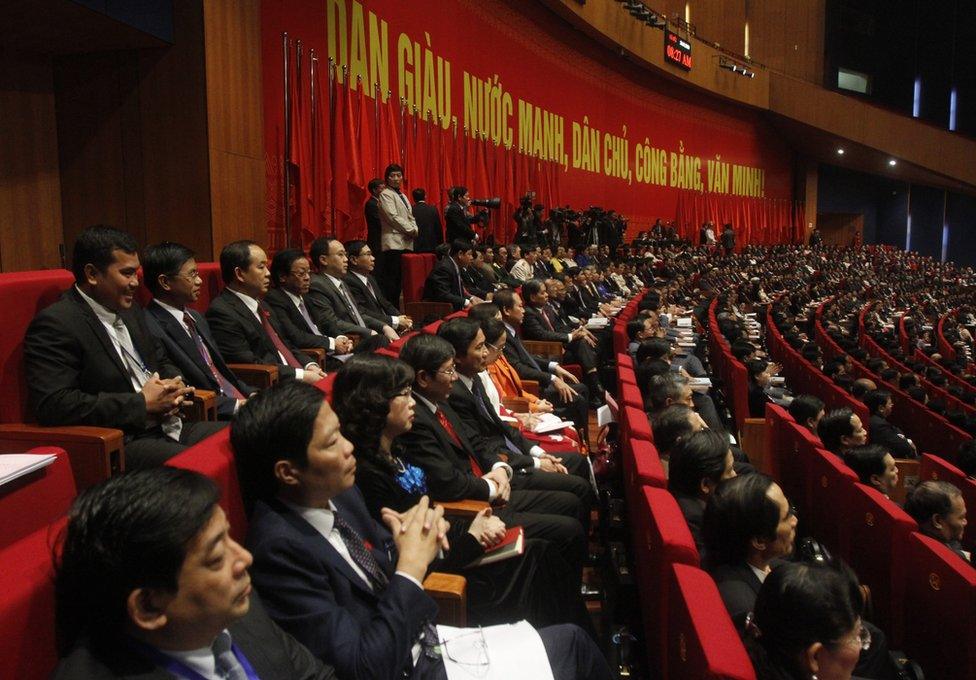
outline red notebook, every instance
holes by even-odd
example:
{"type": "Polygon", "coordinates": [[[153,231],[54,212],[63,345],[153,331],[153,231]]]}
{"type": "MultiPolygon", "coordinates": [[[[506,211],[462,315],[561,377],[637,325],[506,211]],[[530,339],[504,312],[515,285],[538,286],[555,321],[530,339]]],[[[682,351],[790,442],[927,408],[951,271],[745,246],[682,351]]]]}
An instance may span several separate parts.
{"type": "Polygon", "coordinates": [[[467,567],[475,567],[487,565],[524,554],[524,531],[522,526],[516,526],[507,529],[506,535],[502,541],[486,550],[483,555],[470,563],[467,567]]]}

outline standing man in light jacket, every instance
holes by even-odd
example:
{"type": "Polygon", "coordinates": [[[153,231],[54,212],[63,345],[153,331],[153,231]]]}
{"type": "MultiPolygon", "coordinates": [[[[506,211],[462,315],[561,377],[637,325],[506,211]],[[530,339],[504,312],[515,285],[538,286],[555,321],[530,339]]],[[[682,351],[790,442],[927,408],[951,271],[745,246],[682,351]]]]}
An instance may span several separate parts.
{"type": "Polygon", "coordinates": [[[385,187],[378,196],[381,230],[381,251],[379,272],[379,282],[385,297],[395,305],[399,304],[401,292],[401,257],[404,251],[414,251],[414,241],[420,232],[408,200],[401,190],[401,185],[403,178],[403,168],[397,164],[389,164],[384,173],[385,187]]]}

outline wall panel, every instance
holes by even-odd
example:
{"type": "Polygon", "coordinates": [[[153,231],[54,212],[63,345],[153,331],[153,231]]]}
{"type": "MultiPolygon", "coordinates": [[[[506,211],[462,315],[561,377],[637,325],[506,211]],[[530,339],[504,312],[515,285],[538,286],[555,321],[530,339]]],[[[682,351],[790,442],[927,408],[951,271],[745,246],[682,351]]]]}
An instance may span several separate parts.
{"type": "Polygon", "coordinates": [[[34,268],[60,267],[61,216],[56,127],[52,72],[49,60],[40,58],[31,60],[14,59],[8,56],[0,60],[0,123],[3,127],[0,137],[0,271],[34,268]]]}

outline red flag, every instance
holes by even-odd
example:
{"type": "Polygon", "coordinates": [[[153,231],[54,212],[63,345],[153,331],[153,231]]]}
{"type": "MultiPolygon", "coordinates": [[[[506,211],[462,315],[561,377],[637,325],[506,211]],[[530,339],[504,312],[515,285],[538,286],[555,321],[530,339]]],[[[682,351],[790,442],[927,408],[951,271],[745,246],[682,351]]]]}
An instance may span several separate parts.
{"type": "Polygon", "coordinates": [[[411,140],[411,166],[404,166],[404,175],[410,179],[410,189],[424,187],[427,180],[427,170],[426,143],[429,136],[429,123],[415,114],[414,119],[414,134],[411,140]]]}
{"type": "Polygon", "coordinates": [[[291,233],[285,235],[287,243],[282,245],[301,243],[304,224],[309,215],[310,209],[309,202],[312,183],[310,178],[311,170],[311,159],[310,130],[308,111],[310,107],[310,90],[308,80],[303,77],[302,59],[300,49],[296,47],[293,58],[289,59],[289,126],[290,132],[289,155],[289,205],[285,207],[289,212],[291,233]]]}
{"type": "Polygon", "coordinates": [[[326,233],[328,224],[331,220],[332,201],[329,188],[332,176],[330,158],[330,137],[328,133],[329,107],[329,91],[322,88],[321,66],[319,60],[313,60],[314,114],[312,125],[313,204],[315,211],[312,223],[313,239],[326,233]]]}
{"type": "Polygon", "coordinates": [[[381,116],[378,122],[379,132],[379,146],[377,150],[377,157],[376,168],[381,171],[389,164],[394,163],[403,164],[401,148],[400,131],[401,124],[400,103],[391,96],[381,106],[381,116]]]}
{"type": "Polygon", "coordinates": [[[437,205],[437,199],[442,193],[442,172],[444,160],[440,153],[440,138],[442,131],[439,120],[434,119],[427,127],[426,151],[425,156],[427,160],[425,189],[428,197],[428,202],[437,205]]]}
{"type": "Polygon", "coordinates": [[[332,169],[333,201],[335,220],[331,230],[333,235],[343,232],[351,215],[348,176],[351,160],[350,155],[351,147],[348,136],[349,128],[348,120],[350,112],[350,94],[347,87],[339,82],[338,74],[334,74],[332,81],[334,114],[331,129],[332,169]]]}
{"type": "Polygon", "coordinates": [[[455,137],[456,127],[452,126],[442,132],[440,139],[440,152],[442,159],[442,194],[431,198],[430,202],[434,205],[438,206],[443,215],[445,207],[448,202],[447,191],[456,184],[456,162],[458,154],[458,145],[455,137]]]}

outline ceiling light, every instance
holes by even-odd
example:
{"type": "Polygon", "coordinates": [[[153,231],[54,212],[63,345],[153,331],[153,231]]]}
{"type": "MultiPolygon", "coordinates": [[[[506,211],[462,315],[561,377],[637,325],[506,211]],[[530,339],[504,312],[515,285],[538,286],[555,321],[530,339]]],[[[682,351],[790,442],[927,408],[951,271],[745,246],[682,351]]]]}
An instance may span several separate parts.
{"type": "Polygon", "coordinates": [[[837,150],[837,154],[839,155],[843,155],[845,152],[846,151],[842,148],[838,148],[837,150]]]}
{"type": "Polygon", "coordinates": [[[898,162],[894,159],[890,159],[888,162],[889,166],[895,166],[897,163],[898,162]]]}

